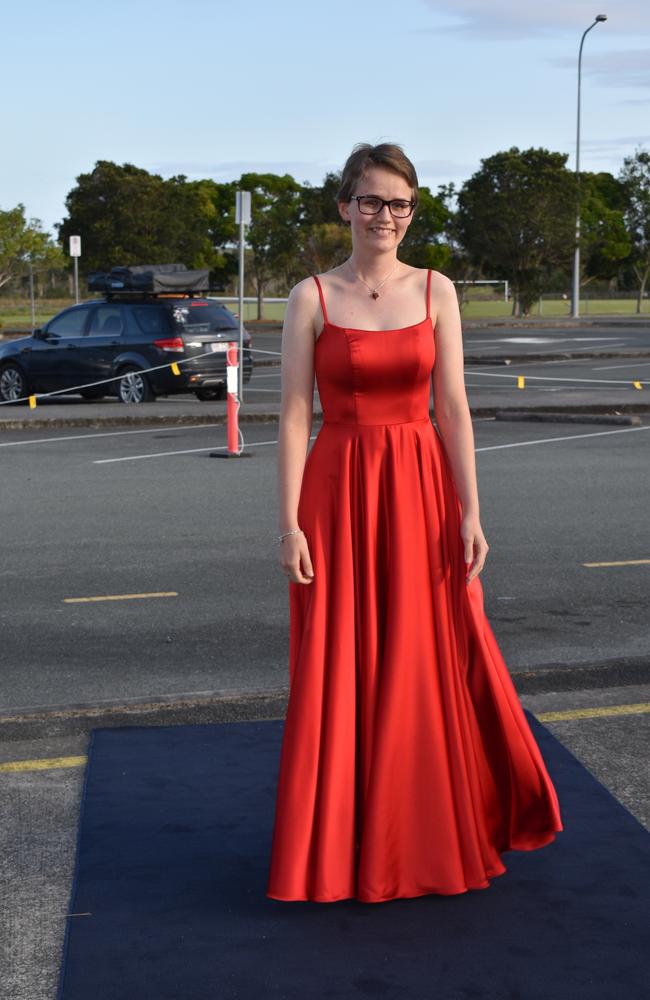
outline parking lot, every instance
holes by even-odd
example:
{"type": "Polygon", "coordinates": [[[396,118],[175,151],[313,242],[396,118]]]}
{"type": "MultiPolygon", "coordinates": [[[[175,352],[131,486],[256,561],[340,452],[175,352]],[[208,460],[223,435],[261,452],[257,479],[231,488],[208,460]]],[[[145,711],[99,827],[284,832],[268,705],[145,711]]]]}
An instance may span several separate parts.
{"type": "MultiPolygon", "coordinates": [[[[287,583],[276,562],[276,472],[278,369],[258,368],[242,409],[243,458],[227,458],[225,425],[186,426],[174,422],[185,415],[217,420],[226,407],[180,396],[143,408],[167,422],[156,426],[111,426],[111,415],[131,410],[111,400],[94,405],[71,399],[40,403],[36,411],[12,410],[10,415],[55,422],[0,434],[4,495],[2,591],[3,678],[0,709],[0,798],[3,803],[4,912],[2,926],[11,975],[7,996],[27,1000],[53,998],[70,885],[87,734],[91,726],[182,722],[282,716],[287,686],[288,621],[287,583]],[[97,420],[98,426],[63,426],[65,420],[97,420]]],[[[489,411],[522,404],[592,408],[640,401],[649,391],[632,389],[631,380],[648,378],[650,360],[635,340],[629,357],[578,359],[553,358],[525,362],[526,375],[543,375],[544,384],[522,390],[487,376],[506,372],[509,366],[487,360],[466,370],[469,402],[479,412],[474,421],[482,525],[491,547],[482,580],[486,611],[523,701],[641,822],[650,828],[647,758],[650,687],[646,676],[650,629],[647,612],[650,539],[644,513],[650,491],[650,415],[642,412],[638,426],[496,421],[489,411]]]]}
{"type": "MultiPolygon", "coordinates": [[[[246,459],[210,457],[226,444],[225,427],[172,428],[31,437],[26,431],[0,442],[5,481],[5,514],[11,526],[4,543],[2,620],[5,658],[4,709],[210,690],[266,690],[285,686],[286,582],[274,560],[276,424],[243,425],[246,459]],[[70,603],[72,599],[135,594],[172,595],[139,599],[70,603]]],[[[482,576],[488,609],[512,668],[640,658],[648,648],[647,565],[634,563],[649,556],[647,525],[639,516],[649,489],[648,426],[623,428],[512,423],[487,419],[474,423],[483,525],[492,550],[482,576]]]]}

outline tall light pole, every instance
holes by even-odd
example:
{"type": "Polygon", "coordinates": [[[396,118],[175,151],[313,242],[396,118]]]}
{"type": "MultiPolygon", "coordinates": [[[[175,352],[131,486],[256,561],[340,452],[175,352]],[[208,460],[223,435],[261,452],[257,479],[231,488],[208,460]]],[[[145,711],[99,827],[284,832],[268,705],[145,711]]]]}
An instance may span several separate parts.
{"type": "Polygon", "coordinates": [[[576,152],[577,207],[576,216],[576,240],[574,253],[573,274],[572,309],[572,317],[579,318],[580,272],[580,176],[580,125],[581,69],[582,50],[585,38],[588,33],[597,23],[607,21],[607,15],[601,14],[596,16],[594,21],[585,31],[582,36],[579,52],[578,69],[577,129],[576,152]]]}

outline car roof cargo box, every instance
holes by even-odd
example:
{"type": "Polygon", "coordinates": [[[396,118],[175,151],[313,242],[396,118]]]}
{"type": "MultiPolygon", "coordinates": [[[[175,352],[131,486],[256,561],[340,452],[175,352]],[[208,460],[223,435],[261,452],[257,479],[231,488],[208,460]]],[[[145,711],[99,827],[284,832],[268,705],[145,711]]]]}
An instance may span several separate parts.
{"type": "Polygon", "coordinates": [[[208,291],[209,285],[209,268],[189,270],[182,264],[163,264],[161,265],[136,265],[128,267],[114,267],[109,271],[99,271],[91,272],[87,275],[88,291],[113,292],[158,292],[177,293],[208,291]]]}

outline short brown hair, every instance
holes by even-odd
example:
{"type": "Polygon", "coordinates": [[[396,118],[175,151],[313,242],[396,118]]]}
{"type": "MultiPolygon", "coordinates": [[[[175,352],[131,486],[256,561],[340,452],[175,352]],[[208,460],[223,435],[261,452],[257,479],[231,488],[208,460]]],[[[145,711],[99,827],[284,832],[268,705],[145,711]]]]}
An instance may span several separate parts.
{"type": "Polygon", "coordinates": [[[412,197],[417,206],[419,198],[419,190],[417,174],[413,163],[408,159],[401,146],[391,143],[382,143],[374,146],[368,143],[358,143],[354,147],[342,170],[340,187],[337,196],[338,202],[350,202],[357,184],[364,174],[369,166],[380,166],[392,171],[400,176],[409,184],[413,193],[412,197]]]}

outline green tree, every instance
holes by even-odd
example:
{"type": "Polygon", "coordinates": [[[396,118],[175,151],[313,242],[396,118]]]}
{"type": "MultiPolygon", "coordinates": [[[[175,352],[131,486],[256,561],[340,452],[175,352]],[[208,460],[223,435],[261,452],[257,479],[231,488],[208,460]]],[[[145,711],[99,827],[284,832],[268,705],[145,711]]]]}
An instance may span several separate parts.
{"type": "Polygon", "coordinates": [[[34,274],[47,270],[61,267],[63,263],[63,255],[51,238],[49,233],[43,231],[40,219],[26,219],[24,204],[18,204],[15,208],[4,211],[0,209],[0,287],[27,274],[31,265],[34,274]]]}
{"type": "Polygon", "coordinates": [[[306,274],[322,273],[343,263],[350,255],[352,251],[352,244],[350,228],[340,221],[316,224],[303,228],[298,260],[298,269],[294,280],[298,280],[306,274]]]}
{"type": "Polygon", "coordinates": [[[327,224],[343,224],[338,209],[337,195],[341,184],[341,172],[328,172],[320,186],[313,186],[308,183],[304,184],[302,189],[303,207],[303,222],[306,227],[327,224]]]}
{"type": "Polygon", "coordinates": [[[215,256],[213,261],[211,278],[212,286],[224,288],[236,277],[238,270],[238,261],[237,244],[239,236],[239,228],[235,220],[237,182],[216,182],[210,179],[195,182],[210,200],[212,208],[208,218],[208,229],[209,237],[215,256]]]}
{"type": "Polygon", "coordinates": [[[556,266],[568,267],[575,238],[575,178],[566,168],[567,154],[555,153],[542,148],[523,150],[513,147],[481,161],[481,167],[462,187],[458,196],[458,232],[471,260],[492,277],[508,279],[513,287],[513,312],[526,314],[544,289],[546,278],[556,266]]]}
{"type": "Polygon", "coordinates": [[[250,249],[251,269],[258,301],[258,319],[263,319],[263,298],[265,289],[271,279],[284,279],[292,272],[300,245],[303,208],[302,187],[289,175],[247,173],[242,175],[237,187],[251,192],[251,224],[247,229],[247,243],[250,249]]]}
{"type": "Polygon", "coordinates": [[[70,235],[79,234],[82,238],[83,265],[87,271],[131,264],[179,262],[189,267],[213,266],[218,258],[211,241],[210,226],[215,217],[215,207],[203,181],[190,183],[181,175],[165,180],[160,176],[129,164],[118,165],[108,161],[98,161],[91,173],[81,174],[66,199],[67,216],[59,226],[59,239],[64,245],[70,235]]]}
{"type": "Polygon", "coordinates": [[[607,172],[581,174],[580,180],[581,192],[581,284],[585,285],[596,279],[613,279],[618,273],[621,261],[629,256],[631,244],[625,225],[624,211],[625,207],[625,192],[623,184],[607,172]]]}
{"type": "Polygon", "coordinates": [[[442,238],[443,244],[446,250],[447,258],[444,265],[441,269],[455,283],[461,312],[464,308],[467,301],[467,294],[472,282],[480,278],[481,274],[479,267],[473,261],[463,244],[458,220],[457,203],[458,192],[454,183],[450,182],[446,185],[439,185],[437,197],[445,207],[446,217],[442,238]]]}
{"type": "Polygon", "coordinates": [[[625,188],[626,202],[624,214],[627,230],[631,243],[630,263],[637,282],[637,312],[641,312],[643,298],[650,274],[650,151],[638,148],[634,154],[625,158],[619,177],[625,188]]]}
{"type": "Polygon", "coordinates": [[[429,188],[425,186],[419,188],[419,202],[405,236],[400,245],[400,257],[404,262],[416,267],[444,270],[449,264],[451,255],[449,248],[440,238],[444,232],[449,220],[449,211],[442,197],[433,195],[429,188]]]}

